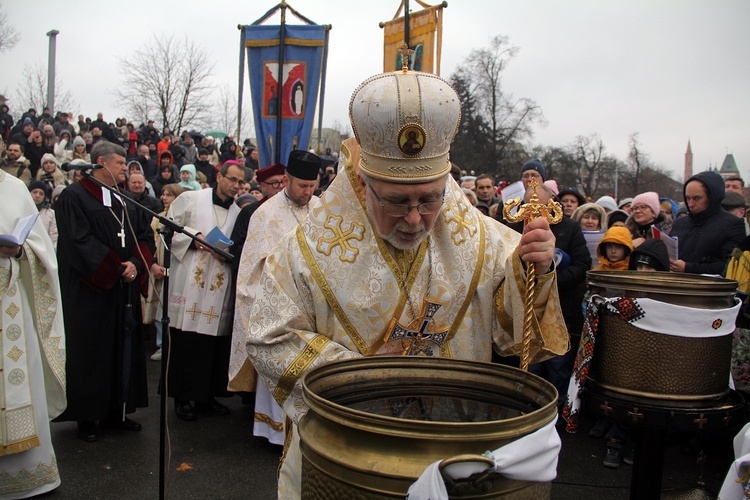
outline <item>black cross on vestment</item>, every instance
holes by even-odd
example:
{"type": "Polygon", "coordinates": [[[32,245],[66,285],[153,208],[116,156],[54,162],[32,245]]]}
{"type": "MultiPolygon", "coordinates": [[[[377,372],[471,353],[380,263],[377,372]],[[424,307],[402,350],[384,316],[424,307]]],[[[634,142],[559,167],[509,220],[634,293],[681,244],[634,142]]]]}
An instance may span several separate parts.
{"type": "Polygon", "coordinates": [[[439,303],[430,302],[425,299],[421,314],[421,318],[417,318],[419,328],[409,328],[415,321],[405,327],[396,322],[389,336],[388,341],[402,340],[403,355],[415,355],[432,356],[436,355],[432,350],[430,344],[434,344],[441,348],[447,337],[449,330],[448,326],[436,331],[430,331],[426,329],[433,321],[434,316],[442,305],[439,303]]]}

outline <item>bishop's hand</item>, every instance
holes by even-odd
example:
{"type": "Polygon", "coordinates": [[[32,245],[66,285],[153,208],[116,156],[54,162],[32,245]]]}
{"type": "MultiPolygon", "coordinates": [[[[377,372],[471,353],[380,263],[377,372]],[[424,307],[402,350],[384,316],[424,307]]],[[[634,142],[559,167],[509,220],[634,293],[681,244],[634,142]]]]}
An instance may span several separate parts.
{"type": "Polygon", "coordinates": [[[555,237],[550,228],[549,222],[545,218],[541,217],[526,222],[518,247],[520,257],[524,263],[535,262],[535,274],[544,274],[548,272],[553,263],[555,244],[555,237]]]}

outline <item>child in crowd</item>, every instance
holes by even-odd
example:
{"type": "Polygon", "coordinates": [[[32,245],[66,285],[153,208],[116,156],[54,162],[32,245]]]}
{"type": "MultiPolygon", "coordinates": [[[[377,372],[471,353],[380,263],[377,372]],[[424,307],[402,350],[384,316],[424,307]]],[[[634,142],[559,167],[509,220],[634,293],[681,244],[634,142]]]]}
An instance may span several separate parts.
{"type": "Polygon", "coordinates": [[[598,247],[598,252],[599,266],[595,267],[594,270],[603,271],[627,270],[628,268],[630,254],[633,252],[633,245],[630,233],[627,228],[620,226],[616,226],[607,230],[598,247]]]}
{"type": "Polygon", "coordinates": [[[184,190],[193,191],[201,191],[201,186],[196,180],[196,171],[194,165],[188,164],[183,166],[180,170],[180,175],[181,181],[179,184],[184,190]]]}

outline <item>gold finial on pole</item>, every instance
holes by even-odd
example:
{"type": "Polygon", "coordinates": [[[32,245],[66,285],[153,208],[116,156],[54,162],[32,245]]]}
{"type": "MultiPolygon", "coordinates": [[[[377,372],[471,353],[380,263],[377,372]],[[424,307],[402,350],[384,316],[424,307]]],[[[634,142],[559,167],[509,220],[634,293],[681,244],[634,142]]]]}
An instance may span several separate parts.
{"type": "MultiPolygon", "coordinates": [[[[522,221],[527,222],[535,218],[544,217],[551,224],[559,223],[563,216],[563,210],[560,204],[552,199],[548,200],[547,205],[540,203],[536,190],[539,185],[533,178],[527,186],[533,191],[528,203],[521,205],[521,199],[517,197],[511,200],[504,206],[503,213],[506,220],[513,223],[522,221]],[[511,215],[511,210],[518,206],[518,211],[515,215],[511,215]]],[[[534,262],[528,262],[526,268],[526,284],[523,338],[520,367],[523,371],[528,371],[530,350],[530,345],[534,313],[534,284],[535,266],[534,262]]]]}
{"type": "Polygon", "coordinates": [[[401,54],[402,58],[402,71],[407,73],[409,66],[408,68],[410,56],[415,51],[410,49],[406,43],[403,43],[401,47],[397,52],[401,54]]]}

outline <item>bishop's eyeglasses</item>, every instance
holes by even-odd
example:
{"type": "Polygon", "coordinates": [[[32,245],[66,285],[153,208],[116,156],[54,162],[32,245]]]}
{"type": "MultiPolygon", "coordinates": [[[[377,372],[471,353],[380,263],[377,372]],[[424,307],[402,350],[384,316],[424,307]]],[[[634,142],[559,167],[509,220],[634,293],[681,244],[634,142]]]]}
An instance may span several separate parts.
{"type": "Polygon", "coordinates": [[[375,191],[369,183],[368,186],[387,215],[401,218],[406,216],[410,213],[412,209],[416,209],[420,215],[427,215],[438,211],[444,202],[445,188],[444,188],[440,199],[438,200],[426,202],[415,205],[392,203],[383,202],[379,195],[375,191]]]}

